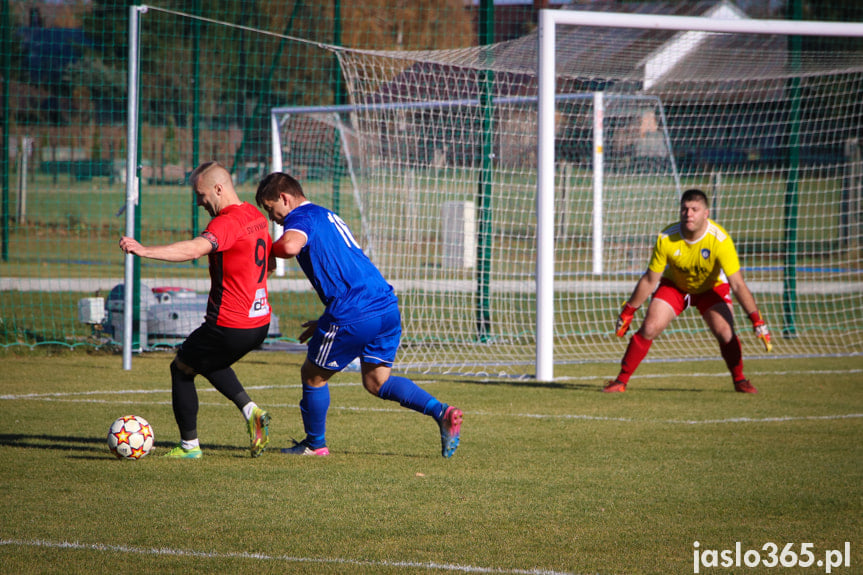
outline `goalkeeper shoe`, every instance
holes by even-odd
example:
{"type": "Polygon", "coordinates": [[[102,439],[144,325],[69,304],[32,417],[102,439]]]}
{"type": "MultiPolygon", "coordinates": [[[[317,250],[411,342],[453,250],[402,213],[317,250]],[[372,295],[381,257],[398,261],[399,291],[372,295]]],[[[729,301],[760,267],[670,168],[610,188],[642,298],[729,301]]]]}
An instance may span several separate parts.
{"type": "Polygon", "coordinates": [[[734,387],[736,392],[753,394],[757,393],[757,389],[753,387],[748,379],[745,379],[734,382],[734,387]]]}
{"type": "Polygon", "coordinates": [[[625,392],[627,384],[619,381],[617,379],[609,381],[602,390],[605,393],[620,393],[625,392]]]}
{"type": "Polygon", "coordinates": [[[294,439],[294,445],[289,448],[282,448],[280,453],[295,455],[324,456],[328,456],[330,453],[326,446],[315,448],[309,445],[307,441],[298,442],[294,439]]]}
{"type": "Polygon", "coordinates": [[[446,458],[452,457],[459,445],[460,439],[460,429],[463,419],[463,412],[459,409],[453,406],[448,406],[444,405],[444,413],[439,423],[442,448],[442,456],[446,458]]]}
{"type": "Polygon", "coordinates": [[[200,459],[203,454],[199,446],[191,449],[184,449],[181,445],[177,445],[162,456],[166,458],[183,459],[200,459]]]}
{"type": "Polygon", "coordinates": [[[265,448],[269,440],[268,433],[268,427],[270,420],[270,415],[259,407],[255,407],[247,423],[250,437],[250,451],[252,457],[257,457],[261,455],[265,448]]]}

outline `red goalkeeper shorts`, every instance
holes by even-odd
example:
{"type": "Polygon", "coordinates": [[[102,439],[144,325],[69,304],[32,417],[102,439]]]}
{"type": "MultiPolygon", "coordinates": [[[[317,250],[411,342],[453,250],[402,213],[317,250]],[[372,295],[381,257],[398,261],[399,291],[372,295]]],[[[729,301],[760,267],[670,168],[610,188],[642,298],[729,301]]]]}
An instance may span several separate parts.
{"type": "Polygon", "coordinates": [[[720,303],[732,304],[729,283],[722,283],[707,291],[697,294],[690,294],[681,290],[668,280],[663,278],[653,296],[669,304],[677,316],[693,304],[698,309],[702,316],[711,308],[720,303]]]}

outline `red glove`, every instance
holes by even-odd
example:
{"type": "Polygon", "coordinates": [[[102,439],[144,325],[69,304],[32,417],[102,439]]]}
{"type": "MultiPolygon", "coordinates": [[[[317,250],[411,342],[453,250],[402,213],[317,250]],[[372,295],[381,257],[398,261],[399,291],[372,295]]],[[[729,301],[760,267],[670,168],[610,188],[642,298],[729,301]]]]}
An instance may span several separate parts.
{"type": "Polygon", "coordinates": [[[633,320],[635,312],[638,308],[631,306],[627,301],[623,306],[622,311],[621,311],[616,323],[616,336],[623,338],[628,331],[633,320]]]}
{"type": "Polygon", "coordinates": [[[748,315],[757,338],[761,340],[765,348],[768,353],[772,350],[771,335],[768,328],[759,311],[757,310],[748,315]]]}

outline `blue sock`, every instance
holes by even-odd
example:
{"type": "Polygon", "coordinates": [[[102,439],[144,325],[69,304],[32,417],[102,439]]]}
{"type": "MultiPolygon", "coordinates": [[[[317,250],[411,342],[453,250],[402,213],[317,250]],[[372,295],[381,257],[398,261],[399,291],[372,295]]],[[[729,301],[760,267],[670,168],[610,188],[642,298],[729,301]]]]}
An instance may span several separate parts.
{"type": "Polygon", "coordinates": [[[300,403],[300,408],[307,440],[310,447],[315,449],[326,445],[325,433],[327,412],[330,402],[328,383],[321,387],[313,387],[303,384],[303,394],[300,403]]]}
{"type": "Polygon", "coordinates": [[[415,383],[407,378],[392,375],[380,388],[379,397],[386,400],[397,401],[402,406],[432,417],[439,422],[443,414],[443,404],[415,383]]]}

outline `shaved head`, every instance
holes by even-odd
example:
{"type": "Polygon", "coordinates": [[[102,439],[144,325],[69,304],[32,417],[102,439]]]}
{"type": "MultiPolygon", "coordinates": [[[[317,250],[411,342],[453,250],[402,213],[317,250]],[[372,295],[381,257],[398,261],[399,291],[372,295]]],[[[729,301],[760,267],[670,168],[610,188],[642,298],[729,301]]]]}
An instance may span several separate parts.
{"type": "Polygon", "coordinates": [[[204,207],[209,214],[214,217],[225,207],[242,203],[235,190],[231,176],[227,169],[218,162],[211,161],[202,164],[193,171],[190,177],[190,183],[197,200],[197,205],[204,207]]]}
{"type": "Polygon", "coordinates": [[[225,167],[216,161],[210,161],[202,164],[193,171],[190,177],[190,183],[193,188],[199,183],[203,186],[212,186],[218,184],[225,184],[231,182],[230,174],[225,167]]]}

